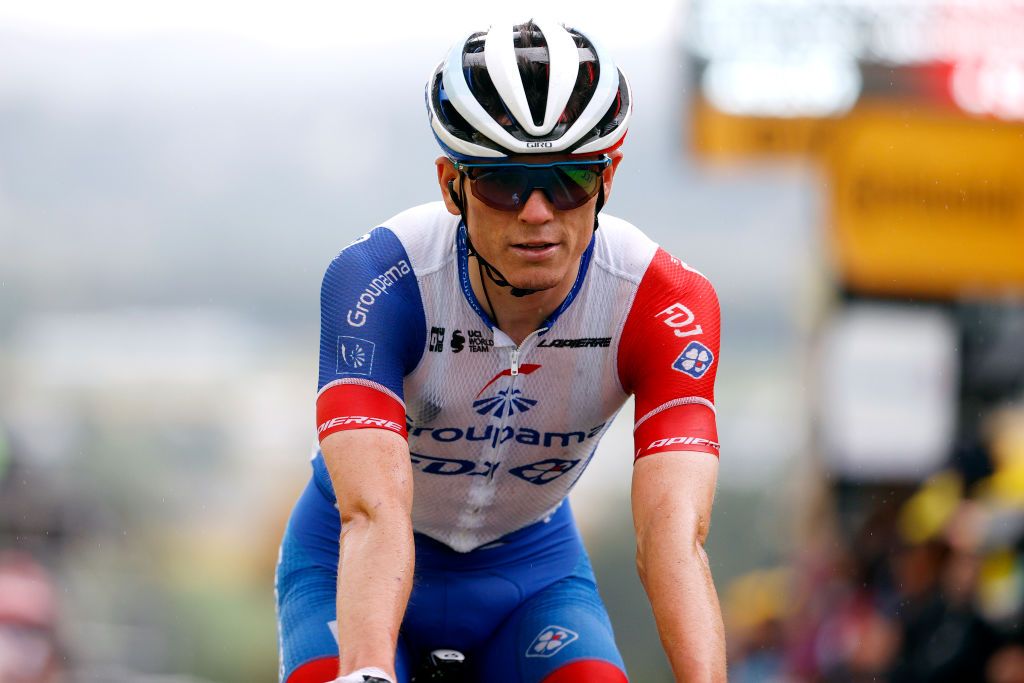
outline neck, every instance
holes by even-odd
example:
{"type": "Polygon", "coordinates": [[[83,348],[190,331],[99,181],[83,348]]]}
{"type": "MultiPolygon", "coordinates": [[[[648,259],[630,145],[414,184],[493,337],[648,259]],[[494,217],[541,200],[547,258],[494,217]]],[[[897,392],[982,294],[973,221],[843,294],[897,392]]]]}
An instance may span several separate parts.
{"type": "Polygon", "coordinates": [[[531,333],[538,329],[545,320],[555,311],[568,295],[578,275],[579,262],[567,277],[556,287],[521,297],[515,297],[511,295],[509,288],[496,286],[485,274],[482,279],[476,258],[470,257],[468,271],[473,291],[477,299],[485,309],[494,308],[488,311],[501,330],[519,344],[531,333]]]}

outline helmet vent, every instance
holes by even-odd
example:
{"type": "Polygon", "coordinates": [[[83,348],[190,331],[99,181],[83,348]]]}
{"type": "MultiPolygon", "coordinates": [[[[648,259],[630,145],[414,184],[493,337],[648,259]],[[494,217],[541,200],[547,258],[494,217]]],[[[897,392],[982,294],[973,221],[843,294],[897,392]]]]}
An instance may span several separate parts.
{"type": "Polygon", "coordinates": [[[514,40],[517,56],[517,63],[530,111],[533,124],[538,127],[543,125],[548,96],[550,68],[550,54],[547,48],[547,42],[539,27],[532,20],[514,27],[514,40]],[[532,50],[525,52],[530,48],[540,48],[543,50],[532,50]]]}

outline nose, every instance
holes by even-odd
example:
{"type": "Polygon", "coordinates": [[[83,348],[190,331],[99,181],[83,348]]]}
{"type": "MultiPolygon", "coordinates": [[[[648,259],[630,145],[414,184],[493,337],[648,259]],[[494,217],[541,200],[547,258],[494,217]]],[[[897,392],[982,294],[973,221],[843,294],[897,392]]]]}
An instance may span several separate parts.
{"type": "Polygon", "coordinates": [[[542,190],[535,190],[530,193],[525,203],[520,210],[518,216],[521,221],[531,224],[542,224],[553,220],[554,216],[554,207],[542,190]]]}

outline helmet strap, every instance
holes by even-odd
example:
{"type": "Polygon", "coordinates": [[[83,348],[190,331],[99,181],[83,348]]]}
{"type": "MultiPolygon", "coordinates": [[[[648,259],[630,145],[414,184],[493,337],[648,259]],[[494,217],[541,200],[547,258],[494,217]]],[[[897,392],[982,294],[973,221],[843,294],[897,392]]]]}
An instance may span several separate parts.
{"type": "Polygon", "coordinates": [[[481,284],[489,310],[495,326],[500,329],[500,325],[498,319],[494,306],[489,296],[489,294],[483,274],[483,265],[482,261],[478,259],[478,271],[481,284]]]}

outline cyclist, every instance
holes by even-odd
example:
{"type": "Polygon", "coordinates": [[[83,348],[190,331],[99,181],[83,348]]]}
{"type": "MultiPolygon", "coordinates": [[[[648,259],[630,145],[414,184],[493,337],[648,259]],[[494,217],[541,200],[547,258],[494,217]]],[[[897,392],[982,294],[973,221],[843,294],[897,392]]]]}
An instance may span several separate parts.
{"type": "Polygon", "coordinates": [[[626,221],[599,213],[610,194],[633,104],[628,82],[599,44],[575,29],[539,21],[471,33],[453,47],[426,84],[426,104],[433,133],[445,153],[435,161],[441,201],[402,212],[344,248],[329,266],[323,284],[317,424],[321,448],[313,454],[313,477],[294,509],[282,545],[276,580],[283,682],[405,681],[424,654],[439,646],[467,652],[471,681],[549,683],[626,681],[625,670],[566,496],[587,465],[602,434],[630,393],[636,402],[632,505],[637,537],[637,563],[669,661],[678,680],[725,681],[723,624],[704,547],[719,462],[713,393],[719,344],[719,308],[707,278],[663,250],[626,221]]]}

